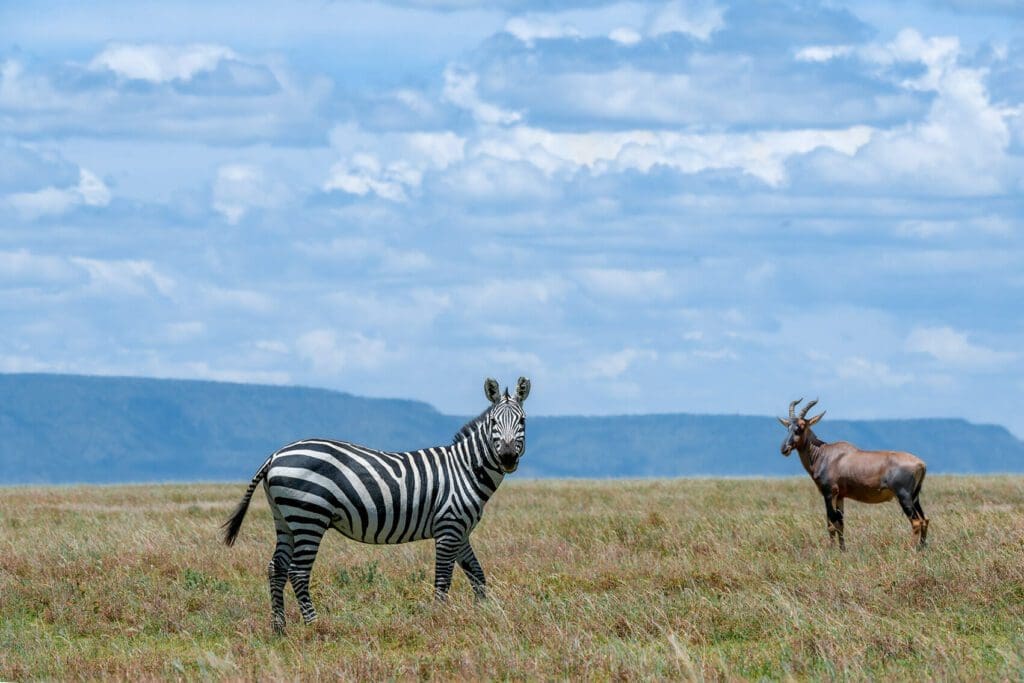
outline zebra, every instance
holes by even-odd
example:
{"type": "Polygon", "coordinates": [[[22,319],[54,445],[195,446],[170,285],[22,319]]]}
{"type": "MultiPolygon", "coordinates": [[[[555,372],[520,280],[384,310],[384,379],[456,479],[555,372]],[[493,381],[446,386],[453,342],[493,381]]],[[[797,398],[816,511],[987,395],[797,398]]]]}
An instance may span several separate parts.
{"type": "Polygon", "coordinates": [[[456,561],[466,574],[478,600],[486,597],[485,575],[468,538],[482,516],[484,506],[505,477],[516,470],[525,449],[525,415],[522,405],[532,388],[529,379],[520,376],[513,396],[490,377],[483,383],[490,406],[460,429],[450,445],[405,452],[386,452],[347,442],[313,438],[292,443],[271,454],[253,477],[241,501],[222,527],[224,544],[233,546],[255,489],[262,480],[276,528],[276,546],[268,567],[273,630],[279,634],[285,630],[284,585],[290,580],[306,625],[318,619],[309,592],[310,572],[324,534],[332,527],[348,538],[370,544],[393,544],[433,538],[435,542],[434,599],[446,601],[456,561]]]}

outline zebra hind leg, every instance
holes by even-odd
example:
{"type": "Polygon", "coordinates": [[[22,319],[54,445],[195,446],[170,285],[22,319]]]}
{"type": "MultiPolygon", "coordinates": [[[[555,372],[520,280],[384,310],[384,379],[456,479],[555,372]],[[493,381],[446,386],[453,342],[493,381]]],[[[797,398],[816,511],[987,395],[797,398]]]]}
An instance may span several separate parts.
{"type": "Polygon", "coordinates": [[[268,501],[273,515],[277,539],[275,550],[268,566],[268,576],[271,602],[272,622],[272,630],[279,635],[284,633],[286,622],[284,606],[284,589],[288,579],[288,570],[291,565],[294,546],[294,537],[291,529],[278,508],[270,496],[268,490],[268,501]]]}
{"type": "Polygon", "coordinates": [[[288,569],[291,563],[292,547],[292,541],[290,535],[285,540],[279,532],[277,546],[268,566],[268,575],[271,601],[272,621],[272,627],[274,632],[279,635],[284,633],[286,623],[284,605],[284,588],[288,578],[288,569]]]}
{"type": "Polygon", "coordinates": [[[298,602],[304,623],[311,624],[317,620],[318,616],[310,596],[309,587],[312,566],[315,560],[325,528],[317,533],[304,530],[296,534],[296,543],[291,565],[288,571],[288,578],[291,583],[298,602]]]}

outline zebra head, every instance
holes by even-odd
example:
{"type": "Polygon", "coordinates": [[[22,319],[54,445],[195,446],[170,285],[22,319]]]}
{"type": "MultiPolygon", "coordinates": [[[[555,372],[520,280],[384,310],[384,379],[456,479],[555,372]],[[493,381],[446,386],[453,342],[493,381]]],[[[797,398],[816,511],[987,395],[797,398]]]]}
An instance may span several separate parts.
{"type": "Polygon", "coordinates": [[[485,381],[485,394],[493,405],[488,412],[489,444],[502,469],[506,473],[514,472],[525,449],[525,423],[526,419],[522,404],[529,394],[531,386],[530,380],[521,376],[517,382],[515,395],[511,396],[507,389],[502,393],[496,380],[489,378],[485,381]]]}

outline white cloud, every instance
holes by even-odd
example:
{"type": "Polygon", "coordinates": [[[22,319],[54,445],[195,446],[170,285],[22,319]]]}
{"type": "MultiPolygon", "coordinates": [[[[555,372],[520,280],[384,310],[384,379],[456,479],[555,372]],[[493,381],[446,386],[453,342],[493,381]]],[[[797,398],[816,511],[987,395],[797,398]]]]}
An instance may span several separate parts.
{"type": "Polygon", "coordinates": [[[508,202],[529,202],[545,200],[556,196],[556,189],[538,168],[524,161],[499,159],[484,155],[480,155],[463,164],[451,169],[444,177],[443,184],[454,197],[473,200],[508,202]]]}
{"type": "Polygon", "coordinates": [[[77,185],[65,188],[47,187],[36,191],[13,193],[0,200],[10,206],[23,217],[30,219],[51,215],[61,215],[76,207],[82,206],[99,207],[106,206],[111,201],[111,193],[103,181],[89,170],[82,168],[79,171],[79,180],[77,185]]]}
{"type": "Polygon", "coordinates": [[[639,32],[629,27],[619,27],[612,30],[608,36],[614,42],[629,46],[634,45],[642,41],[643,37],[639,32]]]}
{"type": "Polygon", "coordinates": [[[881,361],[874,361],[858,356],[845,358],[841,361],[836,369],[837,374],[840,379],[854,381],[870,386],[893,388],[903,386],[911,382],[913,378],[912,374],[895,371],[886,363],[881,361]]]}
{"type": "Polygon", "coordinates": [[[24,249],[13,251],[0,251],[0,288],[20,288],[40,286],[54,286],[65,285],[84,280],[83,271],[72,264],[65,258],[47,254],[43,255],[34,253],[24,249]]]}
{"type": "Polygon", "coordinates": [[[237,57],[233,51],[223,46],[198,44],[185,45],[131,44],[111,44],[91,60],[89,67],[94,70],[108,70],[125,79],[150,81],[158,84],[175,80],[188,81],[199,73],[215,69],[221,60],[237,57]]]}
{"type": "Polygon", "coordinates": [[[449,64],[444,73],[445,82],[443,90],[444,99],[458,107],[469,111],[479,123],[486,124],[508,125],[519,121],[522,117],[521,113],[503,109],[496,105],[488,103],[481,99],[477,92],[478,76],[474,73],[457,67],[449,64]]]}
{"type": "Polygon", "coordinates": [[[145,260],[104,260],[80,257],[71,257],[70,262],[81,267],[89,274],[90,280],[88,287],[92,292],[104,295],[112,294],[137,296],[146,294],[153,290],[166,297],[171,295],[176,287],[176,283],[172,278],[161,273],[152,262],[145,260]]]}
{"type": "Polygon", "coordinates": [[[820,46],[809,46],[798,50],[795,56],[798,61],[819,62],[826,62],[839,57],[844,57],[854,53],[854,47],[849,45],[824,45],[820,46]]]}
{"type": "Polygon", "coordinates": [[[457,304],[476,312],[490,312],[500,317],[505,316],[508,323],[514,323],[516,320],[506,317],[530,312],[538,317],[542,312],[549,312],[554,308],[567,296],[571,289],[570,285],[558,275],[530,279],[514,279],[502,278],[488,279],[456,288],[454,292],[457,304]],[[495,302],[501,302],[500,307],[495,308],[495,302]]]}
{"type": "Polygon", "coordinates": [[[871,138],[871,129],[863,126],[832,130],[800,130],[741,133],[696,134],[643,130],[564,133],[523,126],[491,132],[466,147],[469,155],[482,154],[509,161],[528,161],[550,176],[559,171],[572,173],[584,167],[596,175],[633,170],[645,173],[660,165],[693,174],[708,169],[737,169],[750,174],[773,186],[781,185],[787,179],[785,162],[792,156],[823,148],[845,155],[852,155],[871,138]]]}
{"type": "Polygon", "coordinates": [[[634,270],[611,268],[592,268],[579,271],[580,282],[589,290],[603,297],[647,300],[671,296],[672,288],[664,270],[634,270]]]}
{"type": "Polygon", "coordinates": [[[584,376],[593,379],[618,379],[635,365],[642,362],[655,362],[658,358],[658,354],[654,350],[631,348],[626,347],[620,351],[598,356],[589,361],[583,371],[584,376]]]}
{"type": "MultiPolygon", "coordinates": [[[[925,39],[916,31],[907,28],[889,43],[868,45],[855,51],[861,60],[879,66],[918,64],[925,68],[921,75],[900,80],[898,85],[910,91],[936,93],[926,119],[889,130],[877,131],[852,159],[825,157],[815,162],[815,173],[831,182],[850,185],[883,187],[890,190],[910,187],[917,191],[971,196],[998,194],[1016,190],[1023,164],[1007,156],[1011,135],[1010,125],[1014,110],[998,107],[991,102],[984,81],[985,71],[961,65],[961,48],[958,38],[938,37],[925,39]]],[[[823,58],[828,54],[827,48],[817,48],[823,58]]]]}
{"type": "Polygon", "coordinates": [[[359,153],[347,160],[335,163],[322,186],[324,192],[341,191],[351,195],[364,196],[372,193],[383,199],[398,202],[407,201],[407,188],[419,187],[422,177],[422,172],[406,162],[399,161],[384,165],[373,154],[359,153]]]}
{"type": "Polygon", "coordinates": [[[309,362],[316,371],[332,374],[340,374],[349,370],[374,368],[380,366],[391,353],[383,340],[369,338],[359,333],[352,332],[340,337],[333,330],[316,329],[302,335],[295,341],[295,347],[300,357],[309,362]]]}
{"type": "Polygon", "coordinates": [[[23,63],[14,59],[8,59],[0,63],[0,108],[15,111],[45,111],[66,106],[67,102],[66,98],[56,91],[48,79],[37,74],[27,72],[23,63]]]}
{"type": "Polygon", "coordinates": [[[375,134],[364,131],[354,124],[336,126],[331,135],[332,146],[345,157],[333,165],[321,188],[325,192],[339,191],[358,196],[374,195],[395,202],[405,202],[420,187],[424,173],[429,170],[443,169],[464,159],[466,140],[450,131],[375,134]]]}
{"type": "Polygon", "coordinates": [[[213,209],[222,214],[229,223],[236,224],[253,208],[274,208],[282,205],[288,200],[289,192],[283,183],[270,180],[260,166],[248,164],[226,164],[218,168],[213,187],[213,209]]]}
{"type": "Polygon", "coordinates": [[[703,0],[685,2],[678,0],[646,9],[640,4],[626,3],[551,12],[532,12],[512,17],[506,21],[503,30],[529,47],[533,47],[537,40],[607,38],[622,45],[630,46],[641,42],[645,37],[652,38],[677,33],[688,35],[706,42],[713,33],[724,26],[724,9],[713,2],[703,0]]]}
{"type": "Polygon", "coordinates": [[[648,22],[647,31],[649,35],[656,36],[672,33],[680,33],[690,35],[704,41],[708,40],[713,33],[724,26],[724,9],[714,3],[705,1],[689,2],[676,0],[665,4],[653,13],[648,22]]]}
{"type": "Polygon", "coordinates": [[[452,309],[452,296],[446,292],[420,288],[385,294],[369,293],[362,287],[331,293],[324,298],[324,310],[334,319],[357,320],[368,329],[389,339],[404,338],[420,333],[434,324],[439,316],[452,309]]]}
{"type": "Polygon", "coordinates": [[[914,329],[908,336],[905,344],[908,351],[927,354],[944,364],[969,367],[991,367],[1003,365],[1017,359],[1017,354],[1011,352],[999,351],[970,343],[966,334],[955,330],[947,326],[941,327],[927,327],[914,329]]]}
{"type": "Polygon", "coordinates": [[[559,20],[555,15],[527,15],[510,18],[504,26],[504,30],[526,44],[531,46],[536,39],[546,39],[572,37],[576,38],[581,37],[580,31],[567,22],[559,20]]]}

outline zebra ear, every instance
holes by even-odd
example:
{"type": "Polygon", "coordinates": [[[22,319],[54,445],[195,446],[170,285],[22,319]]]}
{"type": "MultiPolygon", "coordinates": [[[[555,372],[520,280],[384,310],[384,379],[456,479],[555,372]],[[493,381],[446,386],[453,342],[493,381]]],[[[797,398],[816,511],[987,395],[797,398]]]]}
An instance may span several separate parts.
{"type": "Polygon", "coordinates": [[[531,383],[529,379],[525,377],[520,377],[517,382],[516,393],[516,398],[519,403],[523,403],[530,393],[531,383]]]}
{"type": "Polygon", "coordinates": [[[498,382],[492,378],[488,378],[485,380],[484,387],[485,395],[491,403],[497,403],[501,398],[500,388],[498,382]]]}

